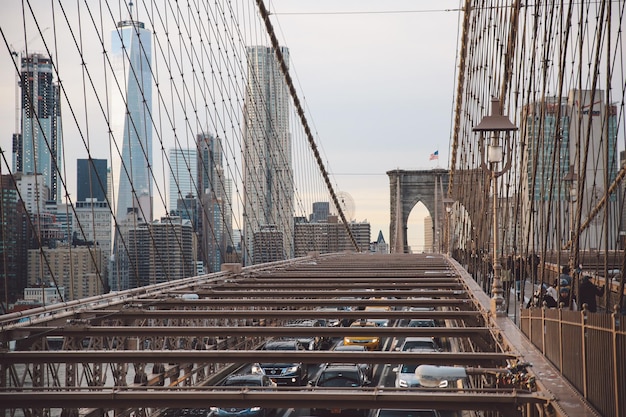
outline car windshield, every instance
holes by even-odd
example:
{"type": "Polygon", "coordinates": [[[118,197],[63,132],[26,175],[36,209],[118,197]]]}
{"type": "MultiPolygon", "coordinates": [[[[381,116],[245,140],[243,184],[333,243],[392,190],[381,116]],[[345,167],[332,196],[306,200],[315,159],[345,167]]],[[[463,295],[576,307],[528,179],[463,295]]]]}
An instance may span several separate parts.
{"type": "Polygon", "coordinates": [[[344,345],[340,345],[342,346],[338,346],[334,349],[337,351],[366,351],[366,348],[362,346],[344,345]]]}
{"type": "Polygon", "coordinates": [[[296,346],[292,344],[278,344],[276,345],[269,345],[264,348],[264,350],[297,350],[296,346]]]}
{"type": "Polygon", "coordinates": [[[406,365],[402,365],[401,369],[401,373],[415,373],[415,371],[418,365],[408,365],[404,364],[406,365]]]}
{"type": "Polygon", "coordinates": [[[359,381],[358,374],[350,372],[340,371],[325,371],[320,377],[318,381],[317,386],[324,387],[356,387],[360,386],[359,381]]]}
{"type": "Polygon", "coordinates": [[[404,345],[403,350],[408,351],[413,350],[436,349],[436,347],[434,343],[429,341],[414,341],[410,342],[406,342],[404,345]]]}
{"type": "Polygon", "coordinates": [[[414,319],[409,322],[409,327],[435,327],[435,323],[434,321],[429,319],[421,320],[414,319]]]}

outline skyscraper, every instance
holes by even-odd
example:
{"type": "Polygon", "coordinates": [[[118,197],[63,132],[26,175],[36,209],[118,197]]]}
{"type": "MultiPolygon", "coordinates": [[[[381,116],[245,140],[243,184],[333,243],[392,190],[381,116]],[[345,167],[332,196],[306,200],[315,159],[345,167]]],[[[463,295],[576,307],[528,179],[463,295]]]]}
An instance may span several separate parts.
{"type": "Polygon", "coordinates": [[[128,231],[143,223],[151,221],[153,216],[152,189],[152,121],[151,116],[152,88],[151,61],[151,32],[145,28],[144,23],[133,19],[131,2],[129,20],[120,21],[112,32],[111,47],[111,61],[113,69],[113,76],[111,80],[111,112],[110,116],[112,149],[111,163],[112,207],[115,211],[115,229],[109,281],[111,290],[124,290],[136,285],[138,281],[135,276],[131,280],[127,248],[128,231]]]}
{"type": "Polygon", "coordinates": [[[147,224],[143,224],[129,230],[128,239],[129,252],[128,257],[130,268],[134,273],[130,280],[136,281],[131,283],[129,287],[135,287],[148,285],[180,279],[187,277],[194,276],[196,271],[195,263],[196,259],[194,251],[195,242],[190,221],[178,217],[166,216],[147,224]]]}
{"type": "Polygon", "coordinates": [[[107,159],[77,159],[77,201],[97,201],[102,202],[106,201],[107,195],[107,159]]]}
{"type": "Polygon", "coordinates": [[[170,215],[180,217],[184,219],[190,220],[194,230],[197,234],[199,221],[198,218],[198,190],[197,149],[191,149],[171,148],[169,151],[169,163],[170,167],[169,178],[169,203],[168,210],[170,215]]]}
{"type": "Polygon", "coordinates": [[[59,186],[59,174],[62,170],[62,137],[59,86],[53,82],[53,65],[50,57],[39,54],[29,54],[21,59],[21,85],[22,91],[21,110],[22,132],[13,136],[13,171],[28,174],[41,174],[48,193],[44,198],[48,200],[61,201],[61,190],[59,186]]]}
{"type": "MultiPolygon", "coordinates": [[[[540,230],[530,230],[530,239],[538,250],[547,235],[548,250],[561,248],[571,237],[576,209],[580,199],[582,221],[584,221],[599,203],[606,190],[617,176],[618,166],[616,150],[617,130],[616,106],[612,105],[606,106],[605,91],[598,90],[593,93],[589,90],[571,90],[567,97],[546,98],[542,103],[532,103],[524,108],[522,117],[526,125],[526,143],[521,176],[525,213],[540,212],[540,230]],[[582,180],[586,183],[585,193],[578,195],[577,189],[569,190],[582,180]],[[561,205],[555,204],[560,199],[561,205]]],[[[618,227],[616,194],[611,194],[602,209],[581,233],[580,239],[592,248],[601,249],[615,249],[618,227]],[[605,231],[602,217],[609,212],[609,229],[605,231]],[[604,248],[604,234],[609,236],[609,248],[604,248]]]]}
{"type": "MultiPolygon", "coordinates": [[[[248,64],[248,77],[244,111],[244,146],[243,153],[244,187],[244,240],[243,255],[246,266],[258,262],[254,259],[250,259],[254,253],[265,253],[262,249],[254,248],[254,237],[257,232],[271,228],[274,233],[282,233],[282,259],[293,257],[294,249],[293,243],[294,235],[293,202],[294,188],[292,170],[291,139],[289,131],[289,113],[290,99],[287,87],[272,48],[263,46],[251,46],[247,48],[248,64]]],[[[289,50],[281,46],[282,55],[287,66],[289,59],[289,50]]]]}
{"type": "Polygon", "coordinates": [[[169,163],[171,167],[169,174],[169,205],[170,211],[177,208],[177,203],[179,199],[183,199],[192,196],[197,197],[197,192],[196,188],[197,184],[197,149],[191,149],[171,148],[169,151],[169,163]]]}
{"type": "Polygon", "coordinates": [[[199,258],[205,262],[208,272],[216,272],[221,270],[221,264],[225,262],[225,254],[227,247],[232,239],[232,208],[229,202],[231,189],[229,180],[225,178],[223,167],[223,150],[221,140],[211,134],[197,134],[197,170],[198,186],[201,191],[200,200],[201,213],[199,213],[200,224],[199,228],[200,242],[199,248],[200,254],[199,258]]]}
{"type": "Polygon", "coordinates": [[[0,175],[0,236],[2,244],[0,248],[0,291],[0,313],[5,314],[8,310],[10,305],[20,298],[27,283],[27,270],[26,266],[28,241],[25,234],[30,231],[29,223],[25,219],[23,205],[19,204],[18,191],[15,182],[15,178],[10,175],[0,175]]]}
{"type": "Polygon", "coordinates": [[[329,202],[315,202],[311,205],[313,206],[313,211],[310,217],[310,222],[326,222],[330,213],[330,206],[329,202]]]}
{"type": "Polygon", "coordinates": [[[113,147],[112,161],[113,197],[113,205],[117,221],[122,221],[133,209],[137,209],[139,217],[146,221],[152,220],[152,121],[151,117],[152,87],[151,62],[151,32],[145,27],[143,22],[133,20],[131,15],[129,20],[120,21],[112,32],[111,49],[111,59],[113,70],[113,78],[111,82],[111,123],[113,147]]]}

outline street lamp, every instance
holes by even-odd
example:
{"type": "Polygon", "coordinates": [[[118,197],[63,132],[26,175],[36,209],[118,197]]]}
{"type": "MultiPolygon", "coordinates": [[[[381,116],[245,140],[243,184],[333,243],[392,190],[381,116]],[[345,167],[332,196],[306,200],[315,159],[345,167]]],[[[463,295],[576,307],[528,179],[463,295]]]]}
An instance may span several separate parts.
{"type": "Polygon", "coordinates": [[[441,382],[446,381],[455,381],[466,378],[468,375],[466,368],[460,367],[428,365],[420,365],[415,369],[415,374],[423,387],[436,388],[440,386],[441,382]]]}
{"type": "Polygon", "coordinates": [[[449,198],[445,197],[447,198],[443,198],[443,202],[446,212],[446,224],[445,233],[446,247],[447,255],[450,256],[451,254],[450,228],[451,218],[452,206],[456,200],[449,198]]]}
{"type": "Polygon", "coordinates": [[[480,132],[479,146],[481,157],[481,167],[485,173],[490,174],[493,191],[493,277],[491,304],[491,312],[496,316],[505,316],[503,292],[501,280],[501,265],[498,253],[497,193],[497,178],[510,169],[512,160],[511,151],[508,146],[510,142],[508,137],[508,133],[516,131],[517,127],[511,123],[507,116],[502,115],[499,98],[492,98],[491,103],[491,114],[484,117],[478,125],[473,128],[473,132],[480,132]],[[497,164],[503,162],[503,146],[500,145],[499,137],[500,131],[505,133],[503,145],[508,147],[506,153],[507,159],[501,170],[497,172],[497,164]],[[489,140],[489,137],[485,138],[485,133],[491,133],[491,140],[487,147],[486,156],[483,141],[489,140]]]}
{"type": "Polygon", "coordinates": [[[567,174],[563,179],[567,186],[569,209],[569,240],[567,244],[569,247],[569,258],[568,263],[572,272],[575,270],[575,263],[573,245],[574,239],[578,238],[575,234],[575,227],[574,223],[575,221],[574,210],[578,195],[577,184],[577,175],[574,171],[574,166],[570,166],[569,172],[567,174]]]}

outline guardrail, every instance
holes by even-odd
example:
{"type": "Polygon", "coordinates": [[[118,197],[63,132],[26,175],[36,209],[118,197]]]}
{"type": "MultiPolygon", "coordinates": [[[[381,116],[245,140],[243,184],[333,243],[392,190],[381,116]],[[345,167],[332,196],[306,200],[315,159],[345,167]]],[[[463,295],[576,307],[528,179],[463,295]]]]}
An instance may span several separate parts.
{"type": "Polygon", "coordinates": [[[520,310],[520,329],[530,340],[573,386],[602,416],[611,417],[626,416],[626,373],[626,316],[614,313],[593,313],[586,311],[573,311],[558,309],[535,308],[520,310]]]}

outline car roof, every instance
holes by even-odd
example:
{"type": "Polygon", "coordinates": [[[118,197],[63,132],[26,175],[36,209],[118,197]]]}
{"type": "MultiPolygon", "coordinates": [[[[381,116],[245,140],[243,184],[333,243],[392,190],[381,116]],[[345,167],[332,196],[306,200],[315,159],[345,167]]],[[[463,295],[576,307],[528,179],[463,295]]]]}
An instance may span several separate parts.
{"type": "Polygon", "coordinates": [[[341,344],[343,345],[338,345],[333,349],[336,351],[367,351],[367,349],[365,346],[355,345],[345,345],[341,344]]]}
{"type": "Polygon", "coordinates": [[[391,307],[387,306],[366,306],[364,310],[364,311],[373,312],[386,312],[391,310],[391,307]]]}
{"type": "Polygon", "coordinates": [[[322,372],[327,369],[337,370],[338,369],[351,369],[349,370],[356,369],[360,369],[359,365],[354,363],[327,363],[322,371],[322,372]]]}
{"type": "Polygon", "coordinates": [[[411,319],[408,324],[413,323],[435,323],[435,319],[421,318],[419,319],[411,319]]]}
{"type": "Polygon", "coordinates": [[[434,307],[430,306],[413,306],[409,308],[409,311],[415,311],[413,312],[424,311],[434,311],[435,309],[434,307]]]}
{"type": "Polygon", "coordinates": [[[349,326],[352,327],[376,327],[378,326],[374,323],[370,321],[367,321],[363,323],[362,321],[355,321],[349,326]]]}
{"type": "Polygon", "coordinates": [[[284,326],[286,327],[320,327],[321,325],[319,321],[317,320],[303,320],[301,321],[294,322],[288,323],[284,326]]]}
{"type": "Polygon", "coordinates": [[[261,385],[261,381],[264,379],[265,375],[261,374],[251,373],[249,374],[235,374],[227,376],[224,380],[224,384],[232,382],[258,381],[259,385],[261,385]]]}
{"type": "Polygon", "coordinates": [[[405,338],[405,343],[410,341],[427,342],[432,342],[434,341],[432,337],[424,336],[410,336],[405,338]]]}
{"type": "Polygon", "coordinates": [[[275,340],[266,342],[266,343],[263,349],[268,350],[293,350],[295,346],[296,350],[300,344],[297,340],[293,339],[287,339],[283,340],[275,340]]]}

